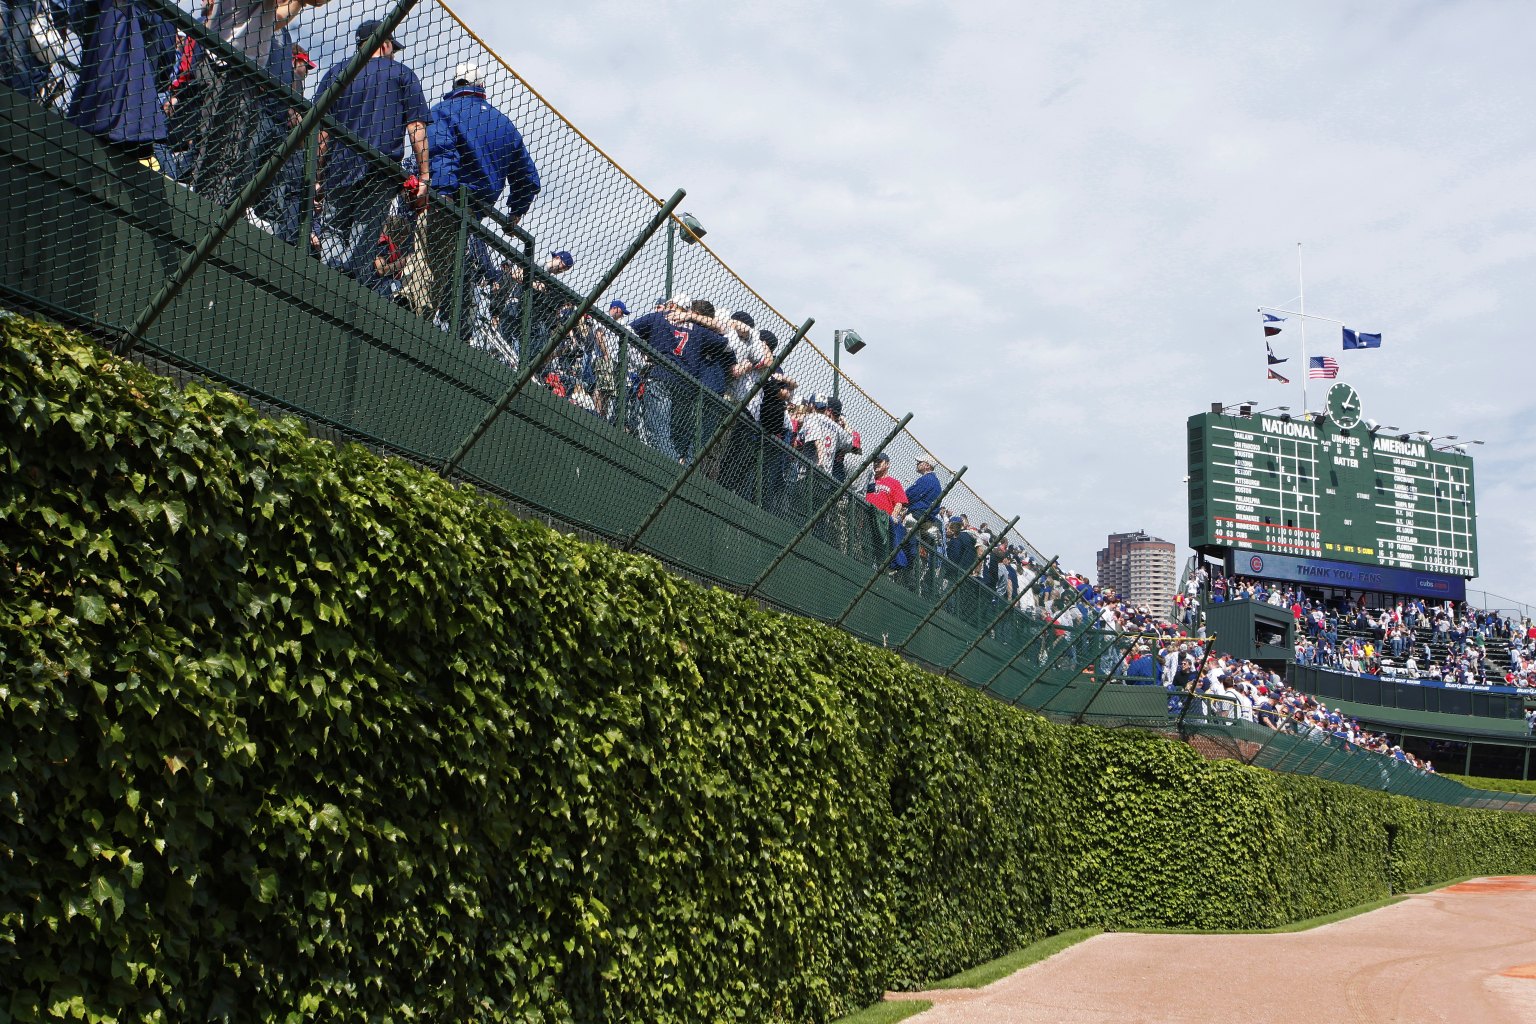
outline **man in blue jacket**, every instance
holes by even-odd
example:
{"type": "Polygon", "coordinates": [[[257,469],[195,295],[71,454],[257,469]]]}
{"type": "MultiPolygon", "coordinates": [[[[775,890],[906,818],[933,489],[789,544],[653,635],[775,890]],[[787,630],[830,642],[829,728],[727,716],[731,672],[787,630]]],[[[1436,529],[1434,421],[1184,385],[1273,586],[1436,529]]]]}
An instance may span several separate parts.
{"type": "MultiPolygon", "coordinates": [[[[322,166],[321,187],[333,207],[328,229],[341,237],[347,254],[337,261],[346,273],[370,284],[380,235],[392,203],[402,188],[403,174],[399,166],[408,136],[418,168],[430,168],[426,126],[431,117],[417,75],[394,57],[404,48],[395,38],[388,38],[374,51],[358,76],[347,86],[330,111],[332,118],[387,160],[381,162],[322,130],[320,140],[322,166]]],[[[370,19],[356,27],[357,45],[366,44],[381,23],[370,19]]],[[[319,85],[318,93],[324,93],[345,65],[344,59],[332,67],[319,85]]],[[[417,199],[424,199],[430,175],[418,172],[417,199]]]]}
{"type": "Polygon", "coordinates": [[[944,489],[935,472],[934,462],[922,457],[916,463],[917,477],[907,489],[909,516],[913,521],[908,531],[906,580],[911,588],[922,592],[928,571],[929,551],[937,551],[942,542],[937,523],[935,505],[944,489]]]}
{"type": "MultiPolygon", "coordinates": [[[[462,190],[468,203],[468,215],[476,223],[493,208],[505,190],[509,219],[516,224],[527,212],[541,187],[540,177],[516,124],[487,100],[483,70],[479,64],[467,62],[456,66],[452,88],[432,110],[428,134],[431,190],[452,202],[452,206],[440,202],[427,214],[426,231],[427,259],[433,275],[433,305],[445,319],[451,315],[459,220],[456,207],[462,190]]],[[[471,283],[465,273],[461,311],[469,308],[471,283]]],[[[472,317],[461,314],[460,336],[468,338],[472,317]]]]}

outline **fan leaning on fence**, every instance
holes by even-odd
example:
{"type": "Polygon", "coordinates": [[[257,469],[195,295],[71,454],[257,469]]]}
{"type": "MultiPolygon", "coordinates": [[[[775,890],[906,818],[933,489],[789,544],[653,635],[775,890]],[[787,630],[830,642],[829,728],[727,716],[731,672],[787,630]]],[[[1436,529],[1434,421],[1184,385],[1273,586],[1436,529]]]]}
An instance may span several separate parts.
{"type": "MultiPolygon", "coordinates": [[[[468,215],[477,222],[492,209],[505,190],[507,211],[514,225],[526,214],[541,187],[540,176],[515,123],[487,100],[483,67],[467,61],[456,66],[451,89],[431,111],[429,142],[430,191],[450,200],[468,202],[468,215]]],[[[432,299],[425,314],[437,313],[447,320],[451,315],[455,262],[466,254],[459,252],[459,218],[447,205],[437,202],[426,212],[424,238],[432,299]]],[[[471,260],[463,260],[464,294],[470,294],[475,282],[471,280],[471,260]]],[[[461,316],[460,338],[469,338],[472,317],[461,316]]]]}

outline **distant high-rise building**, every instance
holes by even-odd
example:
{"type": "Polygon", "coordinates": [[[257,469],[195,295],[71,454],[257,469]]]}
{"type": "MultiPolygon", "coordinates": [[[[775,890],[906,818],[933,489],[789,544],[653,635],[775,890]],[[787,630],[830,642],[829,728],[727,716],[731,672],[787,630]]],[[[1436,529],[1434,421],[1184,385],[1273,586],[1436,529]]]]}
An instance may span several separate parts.
{"type": "Polygon", "coordinates": [[[1097,574],[1099,589],[1111,588],[1135,605],[1145,605],[1156,614],[1167,616],[1172,614],[1176,583],[1176,544],[1138,531],[1131,533],[1110,534],[1107,539],[1107,547],[1097,552],[1097,574]]]}

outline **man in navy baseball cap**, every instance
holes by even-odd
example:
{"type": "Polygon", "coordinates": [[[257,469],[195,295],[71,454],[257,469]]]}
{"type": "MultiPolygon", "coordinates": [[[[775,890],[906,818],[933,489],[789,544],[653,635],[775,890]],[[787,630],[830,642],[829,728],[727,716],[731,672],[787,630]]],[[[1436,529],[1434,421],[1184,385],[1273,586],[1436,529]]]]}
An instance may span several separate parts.
{"type": "MultiPolygon", "coordinates": [[[[370,19],[359,24],[356,30],[356,43],[359,47],[364,44],[382,24],[382,20],[370,19]]],[[[398,52],[406,48],[392,36],[382,41],[380,45],[385,42],[389,43],[398,52]]]]}

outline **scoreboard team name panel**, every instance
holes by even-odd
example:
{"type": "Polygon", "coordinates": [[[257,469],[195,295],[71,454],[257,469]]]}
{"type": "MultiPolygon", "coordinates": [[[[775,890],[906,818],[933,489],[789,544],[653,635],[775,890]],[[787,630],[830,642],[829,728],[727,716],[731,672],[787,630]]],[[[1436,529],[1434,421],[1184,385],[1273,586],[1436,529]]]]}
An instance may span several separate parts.
{"type": "Polygon", "coordinates": [[[1456,452],[1438,452],[1422,439],[1373,434],[1362,424],[1345,431],[1326,419],[1304,422],[1273,416],[1243,417],[1204,412],[1189,418],[1189,471],[1190,543],[1192,547],[1244,548],[1294,556],[1319,558],[1472,577],[1477,574],[1473,460],[1456,452]]]}

